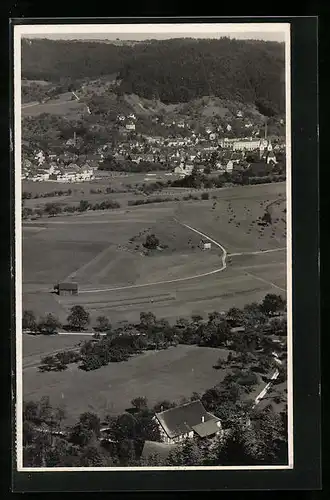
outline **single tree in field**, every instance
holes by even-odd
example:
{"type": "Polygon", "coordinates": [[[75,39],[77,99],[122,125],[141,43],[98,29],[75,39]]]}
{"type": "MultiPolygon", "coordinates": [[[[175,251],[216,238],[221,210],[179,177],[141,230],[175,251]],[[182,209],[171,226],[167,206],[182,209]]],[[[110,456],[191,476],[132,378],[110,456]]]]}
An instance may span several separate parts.
{"type": "Polygon", "coordinates": [[[96,320],[97,324],[96,325],[95,330],[99,332],[105,332],[110,330],[111,328],[111,326],[109,320],[106,316],[98,316],[96,320]]]}
{"type": "Polygon", "coordinates": [[[146,409],[148,406],[147,402],[147,398],[143,397],[137,397],[131,400],[131,402],[132,406],[136,408],[138,410],[146,409]]]}
{"type": "Polygon", "coordinates": [[[67,319],[68,324],[69,328],[76,331],[80,331],[86,328],[86,327],[90,322],[90,315],[82,306],[78,305],[71,307],[71,311],[67,319]]]}
{"type": "Polygon", "coordinates": [[[159,239],[153,234],[149,234],[151,235],[147,235],[146,240],[144,244],[144,247],[148,249],[156,249],[159,245],[159,239]]]}
{"type": "Polygon", "coordinates": [[[45,317],[40,319],[39,323],[38,324],[38,329],[40,333],[45,334],[53,334],[57,333],[57,330],[61,327],[61,323],[59,321],[55,316],[50,313],[45,317]]]}
{"type": "Polygon", "coordinates": [[[37,330],[37,322],[35,314],[30,310],[24,310],[23,315],[22,322],[22,326],[23,330],[26,330],[35,333],[37,330]]]}

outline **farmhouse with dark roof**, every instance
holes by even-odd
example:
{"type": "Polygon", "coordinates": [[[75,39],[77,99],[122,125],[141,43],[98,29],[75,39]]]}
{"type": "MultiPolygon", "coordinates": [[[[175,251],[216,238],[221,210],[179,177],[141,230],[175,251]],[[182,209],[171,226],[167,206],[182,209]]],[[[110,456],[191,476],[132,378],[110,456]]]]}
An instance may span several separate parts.
{"type": "Polygon", "coordinates": [[[59,294],[57,295],[78,295],[78,284],[76,283],[70,282],[66,283],[62,282],[54,286],[54,290],[59,294]]]}
{"type": "Polygon", "coordinates": [[[158,413],[154,417],[159,427],[161,438],[164,443],[173,444],[182,441],[186,438],[193,438],[195,435],[201,438],[212,437],[222,433],[221,420],[206,410],[200,400],[198,400],[158,413]]]}

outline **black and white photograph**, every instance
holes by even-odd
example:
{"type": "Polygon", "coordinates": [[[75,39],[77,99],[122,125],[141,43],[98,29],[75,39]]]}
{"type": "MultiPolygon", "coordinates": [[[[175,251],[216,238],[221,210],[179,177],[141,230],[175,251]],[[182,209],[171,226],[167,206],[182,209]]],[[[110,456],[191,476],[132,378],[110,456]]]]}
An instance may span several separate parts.
{"type": "Polygon", "coordinates": [[[23,25],[14,27],[16,346],[16,451],[18,472],[202,469],[215,470],[292,469],[294,465],[292,358],[291,154],[290,23],[240,23],[89,24],[23,25]]]}

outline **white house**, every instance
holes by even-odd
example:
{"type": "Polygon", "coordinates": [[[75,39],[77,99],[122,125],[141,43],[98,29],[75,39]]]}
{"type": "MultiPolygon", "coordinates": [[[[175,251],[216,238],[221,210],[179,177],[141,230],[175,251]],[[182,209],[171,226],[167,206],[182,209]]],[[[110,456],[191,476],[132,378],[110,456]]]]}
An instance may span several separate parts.
{"type": "Polygon", "coordinates": [[[276,156],[275,155],[273,151],[272,151],[267,154],[267,158],[266,160],[267,164],[273,163],[274,164],[278,163],[277,162],[276,156]]]}
{"type": "Polygon", "coordinates": [[[135,123],[127,123],[125,127],[127,130],[135,131],[135,123]]]}
{"type": "Polygon", "coordinates": [[[44,151],[39,151],[39,152],[35,154],[35,159],[37,160],[38,164],[38,165],[42,165],[43,164],[45,160],[45,156],[43,152],[44,151]]]}
{"type": "Polygon", "coordinates": [[[231,173],[232,173],[233,169],[233,161],[231,160],[229,160],[226,166],[226,172],[231,173]]]}
{"type": "Polygon", "coordinates": [[[208,250],[211,249],[211,242],[207,240],[201,240],[200,244],[200,248],[204,250],[208,250]]]}
{"type": "Polygon", "coordinates": [[[45,181],[49,180],[49,175],[50,177],[49,170],[47,169],[38,169],[37,173],[35,177],[36,180],[41,181],[45,181]]]}
{"type": "Polygon", "coordinates": [[[260,150],[261,144],[261,143],[260,139],[254,139],[250,138],[250,140],[239,140],[233,143],[233,150],[236,151],[247,151],[260,150]]]}

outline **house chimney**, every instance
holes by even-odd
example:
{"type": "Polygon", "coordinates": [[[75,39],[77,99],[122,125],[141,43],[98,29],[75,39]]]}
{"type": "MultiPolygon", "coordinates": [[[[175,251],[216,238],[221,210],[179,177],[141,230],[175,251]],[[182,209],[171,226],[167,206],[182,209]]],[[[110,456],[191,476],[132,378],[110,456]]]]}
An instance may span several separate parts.
{"type": "Polygon", "coordinates": [[[160,410],[162,413],[163,409],[163,405],[161,405],[160,410]]]}
{"type": "Polygon", "coordinates": [[[205,421],[205,417],[203,415],[201,419],[202,423],[206,422],[205,421]]]}

